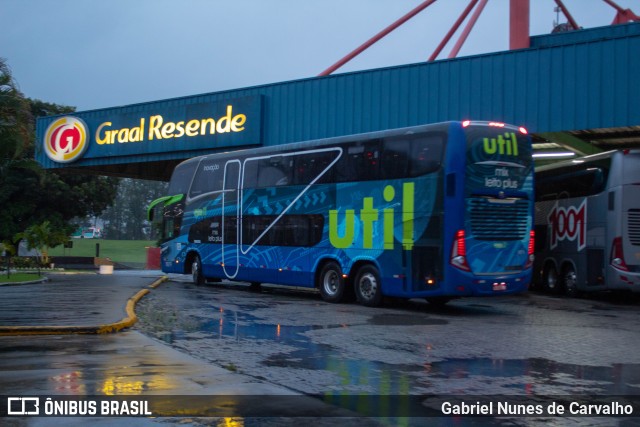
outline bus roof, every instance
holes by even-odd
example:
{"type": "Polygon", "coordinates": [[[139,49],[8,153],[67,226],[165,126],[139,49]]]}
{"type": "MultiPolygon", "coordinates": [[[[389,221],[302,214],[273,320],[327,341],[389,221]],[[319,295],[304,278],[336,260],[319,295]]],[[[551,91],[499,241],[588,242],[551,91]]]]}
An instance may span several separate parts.
{"type": "MultiPolygon", "coordinates": [[[[557,162],[550,164],[538,167],[535,170],[536,173],[541,172],[552,170],[559,169],[570,166],[574,166],[577,164],[587,162],[600,160],[612,157],[614,155],[618,152],[622,152],[624,150],[613,150],[604,152],[562,161],[557,162]]],[[[640,150],[637,151],[640,153],[640,150]]]]}
{"type": "MultiPolygon", "coordinates": [[[[312,140],[302,141],[277,145],[248,148],[237,150],[213,153],[199,156],[186,160],[177,165],[176,167],[187,163],[199,161],[204,158],[231,155],[237,156],[244,153],[261,154],[271,154],[288,151],[294,151],[299,148],[305,148],[311,145],[318,147],[319,146],[331,145],[354,141],[358,141],[364,139],[378,139],[401,135],[409,135],[429,130],[436,131],[444,131],[448,130],[451,124],[456,123],[462,124],[462,121],[449,121],[433,124],[428,124],[363,133],[312,140]]],[[[472,122],[475,124],[481,122],[472,122]]]]}
{"type": "MultiPolygon", "coordinates": [[[[496,123],[488,121],[447,121],[445,122],[427,124],[362,133],[320,139],[301,141],[277,145],[256,147],[230,151],[212,153],[191,158],[184,161],[177,165],[176,168],[187,163],[196,162],[205,158],[231,155],[236,156],[245,153],[251,153],[256,155],[263,154],[272,154],[280,152],[291,151],[301,148],[306,148],[310,145],[317,147],[367,139],[379,139],[402,135],[408,135],[425,131],[447,131],[453,123],[461,126],[472,125],[485,125],[490,126],[496,123]]],[[[518,126],[500,123],[500,126],[506,129],[519,129],[518,126]]]]}

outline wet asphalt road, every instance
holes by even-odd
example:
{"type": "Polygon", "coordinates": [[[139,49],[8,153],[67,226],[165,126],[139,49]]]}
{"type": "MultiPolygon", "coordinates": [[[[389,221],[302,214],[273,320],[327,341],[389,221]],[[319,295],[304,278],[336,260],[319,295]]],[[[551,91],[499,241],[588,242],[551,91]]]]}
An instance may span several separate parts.
{"type": "MultiPolygon", "coordinates": [[[[181,277],[175,277],[144,297],[135,309],[140,319],[133,329],[115,334],[30,337],[0,337],[0,395],[27,394],[151,395],[156,394],[249,394],[402,395],[410,394],[431,395],[640,395],[640,305],[637,299],[564,299],[536,294],[490,299],[461,299],[439,309],[419,300],[391,301],[383,308],[368,308],[353,304],[327,304],[316,293],[264,286],[261,293],[250,292],[248,285],[215,284],[197,287],[181,277]]],[[[96,318],[102,323],[121,319],[125,300],[158,276],[62,277],[45,284],[0,290],[21,299],[0,298],[0,325],[50,322],[73,324],[73,320],[96,318]]],[[[259,418],[238,419],[136,419],[136,425],[230,425],[299,425],[301,419],[259,418]]],[[[9,419],[11,425],[85,425],[82,418],[9,419]]],[[[339,425],[397,425],[396,419],[339,418],[339,425]]],[[[637,425],[637,420],[597,419],[588,422],[583,418],[570,425],[637,425]]],[[[509,419],[505,425],[567,425],[556,420],[520,419],[509,419]]],[[[483,419],[456,420],[455,425],[503,425],[503,421],[483,419]]],[[[424,425],[424,418],[403,419],[402,425],[424,425]]],[[[333,419],[313,418],[313,425],[335,425],[333,419]]],[[[120,425],[116,419],[91,419],[106,425],[120,425]]],[[[451,419],[429,419],[430,423],[451,425],[451,419]]]]}
{"type": "Polygon", "coordinates": [[[125,306],[127,299],[157,279],[159,275],[142,274],[133,276],[127,276],[125,281],[121,275],[108,276],[93,274],[48,274],[49,282],[14,286],[0,286],[0,326],[40,325],[60,325],[65,326],[89,324],[101,324],[118,321],[126,316],[125,306]]]}
{"type": "MultiPolygon", "coordinates": [[[[318,417],[325,414],[339,415],[346,425],[378,425],[377,422],[352,417],[352,413],[310,397],[300,395],[289,389],[239,373],[234,370],[206,362],[152,339],[134,328],[113,334],[87,335],[68,334],[42,335],[0,336],[0,397],[16,396],[103,396],[107,398],[116,396],[175,397],[171,410],[180,410],[193,400],[189,396],[224,396],[222,400],[200,406],[215,414],[225,414],[237,407],[240,413],[257,412],[258,416],[243,419],[233,416],[195,417],[103,418],[65,417],[0,417],[0,426],[73,426],[96,425],[109,426],[132,425],[152,426],[161,425],[201,426],[299,425],[299,418],[259,416],[268,411],[269,401],[262,398],[257,403],[255,397],[274,395],[291,396],[302,411],[309,414],[314,425],[326,426],[336,424],[329,418],[318,417]],[[239,395],[239,399],[228,398],[239,395]]],[[[0,326],[88,325],[116,322],[125,316],[125,304],[133,294],[155,281],[159,276],[142,272],[109,276],[91,274],[69,275],[53,275],[50,282],[17,286],[0,286],[0,326]]]]}
{"type": "Polygon", "coordinates": [[[197,358],[304,393],[432,394],[447,395],[469,394],[485,395],[532,394],[550,395],[599,394],[617,395],[640,394],[640,310],[637,301],[620,300],[566,299],[530,293],[521,296],[486,299],[471,298],[452,301],[447,307],[435,308],[422,300],[394,301],[382,308],[368,308],[353,304],[327,304],[317,294],[266,287],[262,293],[251,293],[246,285],[209,285],[198,287],[186,282],[171,281],[140,303],[137,312],[141,319],[138,328],[145,333],[197,358]]]}

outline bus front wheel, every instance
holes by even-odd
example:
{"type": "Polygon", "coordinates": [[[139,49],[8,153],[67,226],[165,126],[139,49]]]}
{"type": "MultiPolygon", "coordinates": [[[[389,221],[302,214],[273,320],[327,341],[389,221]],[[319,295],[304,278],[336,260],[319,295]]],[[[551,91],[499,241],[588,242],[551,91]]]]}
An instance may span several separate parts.
{"type": "Polygon", "coordinates": [[[345,283],[340,266],[334,262],[327,262],[320,271],[318,277],[318,286],[323,300],[327,302],[336,303],[342,301],[345,295],[345,283]]]}
{"type": "Polygon", "coordinates": [[[553,293],[557,292],[558,286],[558,274],[556,269],[553,264],[550,263],[545,266],[543,277],[543,290],[547,292],[553,293]]]}
{"type": "Polygon", "coordinates": [[[366,306],[372,307],[379,306],[382,301],[381,280],[377,268],[371,265],[364,265],[358,270],[355,281],[355,291],[358,302],[366,306]]]}
{"type": "Polygon", "coordinates": [[[199,256],[196,255],[192,263],[191,269],[192,275],[192,279],[194,284],[200,286],[205,284],[206,280],[203,274],[202,269],[202,263],[199,256]]]}

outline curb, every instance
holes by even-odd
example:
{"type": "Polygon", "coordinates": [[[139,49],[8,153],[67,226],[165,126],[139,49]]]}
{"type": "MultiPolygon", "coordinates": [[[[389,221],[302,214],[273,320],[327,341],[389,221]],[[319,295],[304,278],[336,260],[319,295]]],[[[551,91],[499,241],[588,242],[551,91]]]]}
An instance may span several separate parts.
{"type": "Polygon", "coordinates": [[[0,286],[15,286],[24,285],[37,284],[44,283],[49,281],[49,277],[42,277],[42,278],[35,280],[20,282],[6,282],[0,283],[0,286]]]}
{"type": "MultiPolygon", "coordinates": [[[[127,300],[126,309],[127,316],[120,321],[108,324],[91,326],[0,326],[0,336],[39,335],[89,334],[99,334],[114,333],[133,326],[137,321],[137,317],[135,313],[135,304],[151,291],[148,289],[143,289],[127,300]]],[[[149,287],[155,289],[161,284],[168,280],[168,276],[163,276],[152,283],[149,287]]]]}

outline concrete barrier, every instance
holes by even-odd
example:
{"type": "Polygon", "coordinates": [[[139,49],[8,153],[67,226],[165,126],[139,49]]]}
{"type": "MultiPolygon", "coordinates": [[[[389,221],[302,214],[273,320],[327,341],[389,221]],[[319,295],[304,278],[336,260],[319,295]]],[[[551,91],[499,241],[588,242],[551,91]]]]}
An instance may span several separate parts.
{"type": "Polygon", "coordinates": [[[99,274],[106,275],[113,274],[113,269],[114,269],[113,265],[100,265],[99,268],[99,274]]]}

